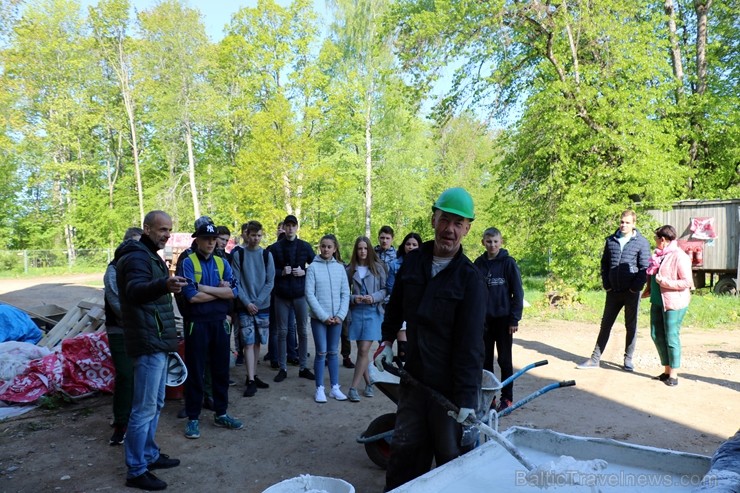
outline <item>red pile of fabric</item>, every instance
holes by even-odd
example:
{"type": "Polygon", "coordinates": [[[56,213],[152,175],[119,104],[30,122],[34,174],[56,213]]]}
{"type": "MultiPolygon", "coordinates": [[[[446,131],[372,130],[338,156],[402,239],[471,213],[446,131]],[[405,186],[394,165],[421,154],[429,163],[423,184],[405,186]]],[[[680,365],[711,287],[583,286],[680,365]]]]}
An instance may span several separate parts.
{"type": "Polygon", "coordinates": [[[114,386],[114,368],[108,344],[107,336],[104,332],[82,334],[62,341],[61,349],[42,358],[30,361],[24,371],[9,382],[0,381],[0,400],[15,403],[31,403],[45,395],[59,392],[74,397],[80,396],[98,391],[113,392],[114,386]]]}

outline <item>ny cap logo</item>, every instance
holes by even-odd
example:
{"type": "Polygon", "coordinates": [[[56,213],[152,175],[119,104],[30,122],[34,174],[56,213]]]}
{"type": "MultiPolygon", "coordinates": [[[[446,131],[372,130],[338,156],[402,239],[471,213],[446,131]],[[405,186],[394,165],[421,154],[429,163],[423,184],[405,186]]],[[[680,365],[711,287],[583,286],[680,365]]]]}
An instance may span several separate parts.
{"type": "Polygon", "coordinates": [[[210,224],[208,225],[207,226],[207,232],[212,233],[216,232],[215,231],[214,226],[210,224]]]}

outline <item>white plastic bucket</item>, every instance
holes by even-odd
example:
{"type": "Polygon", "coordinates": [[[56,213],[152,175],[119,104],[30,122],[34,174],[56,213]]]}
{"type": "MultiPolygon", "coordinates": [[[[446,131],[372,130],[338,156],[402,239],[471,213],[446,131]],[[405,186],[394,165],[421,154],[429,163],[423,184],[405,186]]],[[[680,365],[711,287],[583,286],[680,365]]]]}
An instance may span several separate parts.
{"type": "Polygon", "coordinates": [[[271,486],[263,491],[263,493],[301,493],[305,492],[318,493],[354,493],[355,489],[351,484],[341,479],[308,475],[301,475],[301,476],[285,480],[281,482],[271,486]]]}

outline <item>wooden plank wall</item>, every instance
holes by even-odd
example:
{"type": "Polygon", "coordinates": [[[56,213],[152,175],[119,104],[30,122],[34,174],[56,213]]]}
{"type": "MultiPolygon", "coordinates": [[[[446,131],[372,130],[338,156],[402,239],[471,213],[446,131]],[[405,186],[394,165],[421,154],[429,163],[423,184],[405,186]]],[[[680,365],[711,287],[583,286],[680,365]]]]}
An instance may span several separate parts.
{"type": "MultiPolygon", "coordinates": [[[[674,204],[673,209],[667,211],[655,210],[648,211],[661,225],[669,224],[675,227],[679,235],[679,239],[687,240],[691,239],[690,222],[692,217],[714,217],[714,227],[717,237],[713,242],[706,241],[704,247],[703,270],[727,270],[736,271],[738,267],[738,251],[740,247],[740,198],[731,200],[695,201],[682,201],[674,204]]],[[[648,231],[646,236],[651,235],[648,231]]]]}

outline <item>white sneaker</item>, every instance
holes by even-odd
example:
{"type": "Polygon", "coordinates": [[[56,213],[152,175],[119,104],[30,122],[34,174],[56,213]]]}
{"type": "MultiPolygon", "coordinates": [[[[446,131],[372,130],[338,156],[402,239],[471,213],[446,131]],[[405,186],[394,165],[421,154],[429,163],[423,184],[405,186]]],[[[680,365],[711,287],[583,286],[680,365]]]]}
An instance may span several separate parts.
{"type": "Polygon", "coordinates": [[[340,387],[339,385],[334,385],[331,390],[330,393],[331,397],[335,398],[336,400],[341,401],[347,400],[347,396],[341,392],[340,387]]]}
{"type": "Polygon", "coordinates": [[[315,401],[318,403],[326,403],[327,401],[326,395],[325,393],[324,386],[318,386],[316,389],[315,397],[315,401]]]}

